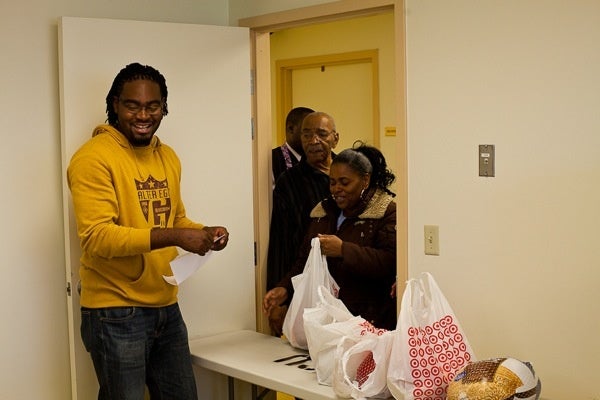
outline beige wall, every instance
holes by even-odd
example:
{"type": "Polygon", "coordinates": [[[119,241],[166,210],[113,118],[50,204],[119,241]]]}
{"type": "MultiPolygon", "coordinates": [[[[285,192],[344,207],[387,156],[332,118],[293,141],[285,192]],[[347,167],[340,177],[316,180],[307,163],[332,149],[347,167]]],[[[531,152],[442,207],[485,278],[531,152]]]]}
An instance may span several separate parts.
{"type": "MultiPolygon", "coordinates": [[[[0,153],[0,166],[4,185],[0,273],[3,277],[0,284],[0,296],[2,328],[0,332],[0,399],[30,399],[63,400],[70,398],[69,356],[66,303],[61,178],[57,44],[57,22],[60,15],[70,16],[198,23],[228,25],[227,1],[202,2],[174,0],[164,6],[148,7],[148,0],[132,0],[120,2],[65,0],[61,1],[30,0],[23,2],[3,1],[0,7],[0,88],[0,107],[3,111],[0,153]]],[[[110,57],[110,50],[99,43],[97,50],[110,57]]],[[[135,57],[135,43],[132,43],[132,57],[135,57]]]]}
{"type": "Polygon", "coordinates": [[[600,399],[598,376],[600,322],[600,247],[596,244],[600,222],[600,50],[600,1],[550,1],[408,0],[407,5],[407,50],[409,193],[409,275],[414,276],[425,270],[433,273],[452,304],[479,359],[507,355],[531,361],[543,382],[543,397],[550,399],[600,399]],[[496,144],[496,178],[478,178],[478,144],[496,144]],[[423,255],[423,225],[439,224],[441,256],[423,255]]]}
{"type": "Polygon", "coordinates": [[[287,0],[283,1],[279,0],[229,0],[229,19],[231,25],[236,26],[239,19],[254,16],[281,11],[289,10],[314,5],[331,2],[328,0],[287,0]]]}

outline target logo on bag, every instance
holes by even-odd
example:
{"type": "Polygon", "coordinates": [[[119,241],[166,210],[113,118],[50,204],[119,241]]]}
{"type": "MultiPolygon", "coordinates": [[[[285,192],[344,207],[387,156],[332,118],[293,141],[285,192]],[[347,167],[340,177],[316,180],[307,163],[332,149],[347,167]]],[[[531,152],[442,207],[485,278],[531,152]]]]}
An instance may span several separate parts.
{"type": "Polygon", "coordinates": [[[446,392],[448,385],[453,379],[458,370],[465,366],[471,359],[471,355],[468,350],[467,345],[457,323],[451,315],[447,315],[430,325],[408,328],[408,350],[414,387],[413,394],[415,400],[446,400],[446,392]]]}
{"type": "Polygon", "coordinates": [[[360,364],[357,369],[356,378],[357,383],[358,381],[358,387],[361,388],[368,378],[371,373],[375,370],[376,366],[375,360],[374,360],[372,352],[368,352],[366,357],[360,364]]]}
{"type": "Polygon", "coordinates": [[[369,334],[374,334],[378,336],[382,336],[385,332],[389,332],[385,329],[379,328],[376,327],[368,321],[365,320],[359,324],[360,331],[360,335],[363,336],[369,334]]]}

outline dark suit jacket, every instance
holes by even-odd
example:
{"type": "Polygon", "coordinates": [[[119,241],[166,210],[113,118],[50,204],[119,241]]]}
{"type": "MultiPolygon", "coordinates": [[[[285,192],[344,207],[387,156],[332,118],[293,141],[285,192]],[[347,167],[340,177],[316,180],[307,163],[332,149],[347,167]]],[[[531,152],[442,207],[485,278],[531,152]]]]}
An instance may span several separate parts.
{"type": "MultiPolygon", "coordinates": [[[[288,169],[284,155],[281,146],[272,149],[272,165],[274,180],[275,183],[278,178],[282,173],[288,169]]],[[[298,164],[298,161],[292,152],[289,153],[292,166],[298,164]]]]}

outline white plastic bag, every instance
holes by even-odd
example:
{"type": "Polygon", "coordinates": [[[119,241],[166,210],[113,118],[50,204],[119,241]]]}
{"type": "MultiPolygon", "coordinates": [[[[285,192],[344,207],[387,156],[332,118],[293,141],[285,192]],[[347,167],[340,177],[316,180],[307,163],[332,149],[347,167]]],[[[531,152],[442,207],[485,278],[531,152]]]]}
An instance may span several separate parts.
{"type": "Polygon", "coordinates": [[[282,331],[293,347],[308,349],[304,327],[303,314],[305,308],[315,307],[319,299],[317,290],[319,286],[323,286],[336,296],[339,291],[339,287],[329,272],[327,265],[326,257],[321,252],[319,239],[316,237],[311,240],[311,249],[302,274],[297,275],[291,280],[294,288],[294,293],[284,320],[282,331]]]}
{"type": "Polygon", "coordinates": [[[369,335],[360,339],[345,337],[339,342],[336,352],[336,358],[332,383],[334,391],[339,397],[351,397],[355,399],[378,398],[385,399],[390,397],[390,392],[387,387],[387,375],[389,359],[393,343],[393,331],[385,331],[378,335],[369,335]]]}
{"type": "Polygon", "coordinates": [[[339,340],[334,352],[334,356],[333,373],[331,377],[331,385],[336,395],[341,398],[352,398],[352,391],[350,385],[346,384],[344,367],[342,369],[342,360],[344,353],[358,343],[362,339],[359,337],[344,336],[339,340]]]}
{"type": "Polygon", "coordinates": [[[447,387],[457,372],[470,361],[475,360],[472,350],[462,329],[452,309],[430,273],[424,273],[417,279],[408,280],[403,296],[388,369],[388,387],[392,395],[399,400],[417,400],[427,398],[434,400],[446,400],[447,387]]]}
{"type": "Polygon", "coordinates": [[[341,338],[350,337],[360,339],[367,335],[376,335],[383,331],[375,328],[361,316],[353,316],[348,310],[341,300],[334,297],[324,286],[318,287],[319,301],[315,307],[304,309],[304,327],[308,348],[319,384],[332,386],[332,377],[334,366],[336,349],[341,338]]]}

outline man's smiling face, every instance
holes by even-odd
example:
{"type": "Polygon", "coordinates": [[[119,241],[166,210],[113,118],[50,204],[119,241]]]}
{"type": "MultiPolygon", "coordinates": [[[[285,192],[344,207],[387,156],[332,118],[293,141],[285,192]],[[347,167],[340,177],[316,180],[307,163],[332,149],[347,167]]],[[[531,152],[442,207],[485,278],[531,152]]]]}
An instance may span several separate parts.
{"type": "Polygon", "coordinates": [[[164,114],[162,109],[163,101],[158,83],[148,80],[140,79],[124,83],[121,95],[113,100],[113,106],[118,118],[118,128],[120,132],[124,134],[133,146],[145,146],[149,145],[153,136],[159,127],[164,114]]]}

